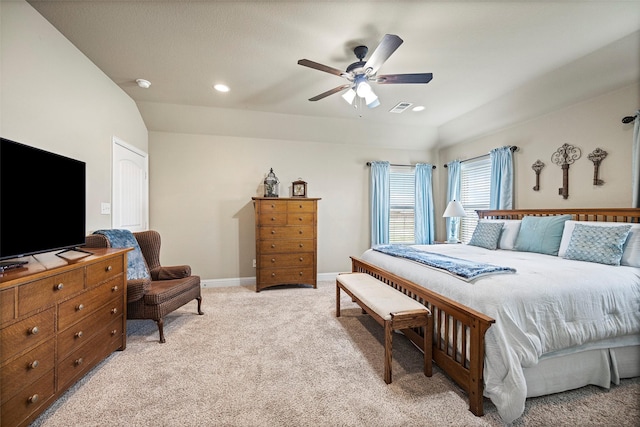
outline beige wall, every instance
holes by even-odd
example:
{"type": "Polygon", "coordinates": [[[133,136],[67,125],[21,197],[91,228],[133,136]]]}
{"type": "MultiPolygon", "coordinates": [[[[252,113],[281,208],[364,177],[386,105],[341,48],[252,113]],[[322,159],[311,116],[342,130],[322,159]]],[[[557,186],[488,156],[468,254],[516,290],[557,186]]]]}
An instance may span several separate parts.
{"type": "MultiPolygon", "coordinates": [[[[444,148],[439,151],[439,167],[454,159],[462,160],[487,153],[493,148],[509,145],[519,146],[519,151],[514,153],[515,185],[514,208],[606,207],[631,207],[631,151],[633,124],[621,124],[622,117],[633,114],[640,105],[640,84],[634,84],[523,123],[500,130],[484,136],[444,148]],[[557,193],[562,184],[562,169],[551,161],[551,156],[565,142],[581,149],[583,155],[569,168],[569,197],[565,200],[557,193]],[[607,151],[608,155],[601,163],[599,177],[606,182],[601,186],[593,185],[593,164],[586,156],[597,148],[607,151]],[[536,192],[532,188],[535,184],[535,175],[531,165],[539,158],[545,165],[540,176],[540,190],[536,192]]],[[[443,187],[439,202],[444,205],[446,196],[446,177],[442,182],[443,187]]],[[[437,233],[444,234],[444,224],[439,224],[437,233]]]]}
{"type": "Polygon", "coordinates": [[[324,273],[350,270],[349,256],[359,254],[369,247],[369,219],[368,196],[369,168],[365,162],[373,160],[387,160],[393,163],[429,162],[429,158],[422,151],[396,150],[339,144],[221,136],[150,132],[150,224],[162,233],[163,240],[174,242],[171,246],[163,246],[163,258],[176,263],[189,262],[196,273],[207,279],[221,279],[254,277],[255,239],[252,197],[263,195],[262,182],[271,167],[280,181],[280,196],[289,196],[291,182],[301,177],[308,182],[308,197],[320,197],[318,221],[318,273],[324,273]]]}
{"type": "MultiPolygon", "coordinates": [[[[0,2],[0,136],[87,162],[87,231],[111,227],[111,216],[100,214],[100,202],[111,202],[111,137],[116,136],[143,150],[147,151],[148,137],[146,128],[134,101],[77,49],[25,1],[0,2]]],[[[26,189],[27,194],[37,195],[37,189],[26,189]]]]}

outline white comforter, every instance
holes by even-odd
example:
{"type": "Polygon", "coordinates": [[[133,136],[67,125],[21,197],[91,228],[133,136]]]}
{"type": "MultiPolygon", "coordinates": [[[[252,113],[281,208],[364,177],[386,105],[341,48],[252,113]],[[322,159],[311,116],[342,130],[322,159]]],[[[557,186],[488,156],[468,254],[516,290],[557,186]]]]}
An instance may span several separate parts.
{"type": "Polygon", "coordinates": [[[640,333],[640,268],[620,266],[615,267],[534,253],[499,250],[494,251],[462,244],[417,246],[428,251],[446,254],[450,256],[515,268],[518,273],[493,275],[466,282],[450,274],[409,261],[369,250],[361,256],[364,260],[462,303],[495,319],[496,323],[489,328],[485,336],[484,394],[492,400],[504,421],[510,423],[523,413],[527,390],[522,368],[535,366],[542,355],[608,338],[640,333]]]}

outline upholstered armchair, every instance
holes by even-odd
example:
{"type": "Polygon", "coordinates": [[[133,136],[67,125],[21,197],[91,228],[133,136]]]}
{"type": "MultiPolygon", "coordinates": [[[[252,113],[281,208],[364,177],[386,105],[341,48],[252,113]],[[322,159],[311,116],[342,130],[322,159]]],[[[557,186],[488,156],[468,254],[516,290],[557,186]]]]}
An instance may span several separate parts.
{"type": "Polygon", "coordinates": [[[201,306],[202,300],[199,276],[191,275],[191,269],[189,265],[185,265],[165,267],[160,265],[160,249],[161,243],[160,234],[154,230],[132,233],[126,230],[100,230],[86,237],[86,247],[133,247],[132,251],[128,252],[127,281],[127,319],[150,319],[156,322],[159,330],[160,344],[165,342],[163,327],[163,320],[166,315],[194,299],[198,301],[197,310],[198,314],[202,315],[201,306]]]}

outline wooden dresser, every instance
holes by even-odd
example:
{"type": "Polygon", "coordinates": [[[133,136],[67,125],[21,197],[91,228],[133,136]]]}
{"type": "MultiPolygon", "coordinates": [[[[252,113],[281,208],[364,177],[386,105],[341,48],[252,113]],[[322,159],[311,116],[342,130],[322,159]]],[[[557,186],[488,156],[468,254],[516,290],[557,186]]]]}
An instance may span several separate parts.
{"type": "Polygon", "coordinates": [[[6,271],[0,275],[0,425],[4,427],[28,425],[66,390],[115,350],[124,350],[126,346],[126,249],[92,249],[93,255],[73,261],[63,259],[52,253],[33,256],[25,267],[6,271]]]}
{"type": "Polygon", "coordinates": [[[320,198],[270,198],[254,197],[256,248],[256,292],[268,287],[286,284],[308,284],[317,287],[317,202],[320,198]]]}

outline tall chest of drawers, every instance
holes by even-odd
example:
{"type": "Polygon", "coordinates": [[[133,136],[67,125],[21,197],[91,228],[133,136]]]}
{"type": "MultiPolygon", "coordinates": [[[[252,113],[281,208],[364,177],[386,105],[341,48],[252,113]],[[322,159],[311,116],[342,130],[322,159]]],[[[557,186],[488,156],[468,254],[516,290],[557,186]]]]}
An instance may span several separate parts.
{"type": "Polygon", "coordinates": [[[126,249],[95,249],[93,255],[72,262],[66,261],[52,254],[37,255],[38,262],[30,262],[26,268],[5,271],[0,278],[0,425],[4,427],[28,425],[65,391],[112,352],[126,347],[126,249]]]}
{"type": "Polygon", "coordinates": [[[317,203],[320,198],[268,198],[254,197],[256,246],[256,292],[268,287],[286,284],[308,284],[317,287],[317,203]]]}

